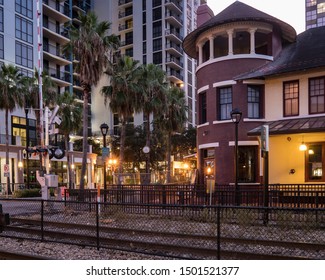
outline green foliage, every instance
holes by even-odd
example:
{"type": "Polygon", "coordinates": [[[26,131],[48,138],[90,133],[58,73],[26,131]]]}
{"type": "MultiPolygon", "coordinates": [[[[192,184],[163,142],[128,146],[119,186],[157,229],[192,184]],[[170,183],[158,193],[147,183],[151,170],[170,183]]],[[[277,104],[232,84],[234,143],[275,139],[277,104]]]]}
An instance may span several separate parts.
{"type": "Polygon", "coordinates": [[[108,63],[109,58],[108,53],[113,50],[116,49],[119,43],[117,36],[108,34],[110,27],[110,23],[106,21],[100,22],[95,13],[89,12],[85,14],[81,12],[78,14],[79,24],[75,26],[72,21],[68,27],[70,40],[63,48],[63,52],[67,55],[72,56],[78,60],[78,65],[77,69],[80,79],[80,83],[83,89],[83,122],[82,165],[80,177],[80,189],[84,189],[85,185],[86,166],[88,147],[87,139],[88,135],[88,101],[91,94],[91,87],[96,86],[102,75],[104,69],[108,63]]]}
{"type": "MultiPolygon", "coordinates": [[[[100,143],[92,139],[88,139],[88,144],[91,145],[92,145],[92,149],[93,153],[100,154],[101,154],[101,152],[100,143]]],[[[77,151],[82,151],[82,139],[79,139],[74,141],[74,150],[77,151]]]]}
{"type": "Polygon", "coordinates": [[[20,198],[37,197],[41,197],[41,190],[38,188],[34,188],[36,189],[28,189],[18,190],[14,191],[13,197],[16,198],[20,198]]]}
{"type": "Polygon", "coordinates": [[[181,160],[182,160],[184,156],[192,154],[196,152],[196,128],[189,128],[180,133],[181,134],[176,134],[172,136],[172,154],[181,160]]]}

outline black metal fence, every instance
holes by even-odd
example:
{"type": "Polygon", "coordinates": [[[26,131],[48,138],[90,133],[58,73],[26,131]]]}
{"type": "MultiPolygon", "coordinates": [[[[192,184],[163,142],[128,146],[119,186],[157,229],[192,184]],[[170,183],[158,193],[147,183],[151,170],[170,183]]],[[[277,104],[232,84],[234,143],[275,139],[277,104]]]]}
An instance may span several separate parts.
{"type": "MultiPolygon", "coordinates": [[[[234,186],[229,185],[225,186],[221,185],[216,185],[213,191],[206,189],[205,186],[193,185],[111,185],[105,190],[101,189],[99,193],[96,189],[88,190],[65,190],[64,199],[71,201],[78,201],[82,194],[84,201],[93,202],[97,201],[111,203],[155,204],[160,205],[207,205],[212,206],[216,205],[225,206],[235,206],[236,191],[234,186]]],[[[309,185],[305,184],[295,185],[289,185],[277,184],[275,185],[269,185],[267,190],[268,204],[266,205],[264,199],[265,190],[263,185],[250,185],[240,186],[238,192],[239,202],[239,206],[254,206],[306,208],[325,208],[325,185],[309,185]]]]}
{"type": "Polygon", "coordinates": [[[10,213],[10,225],[4,226],[0,236],[23,238],[30,238],[36,240],[61,242],[103,248],[143,252],[165,256],[172,254],[180,258],[203,259],[325,259],[325,208],[309,209],[246,207],[213,206],[201,205],[154,204],[125,202],[114,203],[110,202],[88,202],[27,199],[0,199],[4,213],[10,213]]]}

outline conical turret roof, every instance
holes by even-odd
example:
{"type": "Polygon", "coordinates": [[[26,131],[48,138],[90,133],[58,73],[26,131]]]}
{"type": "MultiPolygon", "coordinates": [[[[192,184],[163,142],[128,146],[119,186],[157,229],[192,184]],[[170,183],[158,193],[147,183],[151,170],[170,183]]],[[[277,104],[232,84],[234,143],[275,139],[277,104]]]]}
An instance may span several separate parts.
{"type": "Polygon", "coordinates": [[[183,44],[183,48],[187,54],[196,59],[196,53],[195,46],[196,40],[199,36],[199,35],[208,30],[219,25],[223,25],[228,23],[237,22],[248,21],[265,22],[270,24],[280,29],[283,39],[289,42],[294,42],[296,38],[296,32],[294,28],[290,25],[274,17],[252,7],[239,1],[236,1],[218,14],[200,26],[195,30],[185,37],[183,44]]]}

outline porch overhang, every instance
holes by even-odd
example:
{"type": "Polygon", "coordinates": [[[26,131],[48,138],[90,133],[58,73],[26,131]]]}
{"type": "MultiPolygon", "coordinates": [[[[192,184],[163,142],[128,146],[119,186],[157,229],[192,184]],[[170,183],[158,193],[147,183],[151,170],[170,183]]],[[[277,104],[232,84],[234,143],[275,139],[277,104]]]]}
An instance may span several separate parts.
{"type": "MultiPolygon", "coordinates": [[[[291,119],[286,119],[267,122],[263,124],[269,126],[269,135],[290,134],[306,133],[319,132],[325,132],[325,116],[320,116],[318,117],[299,118],[291,119]]],[[[249,136],[260,136],[261,132],[262,125],[250,130],[247,134],[249,136]]]]}

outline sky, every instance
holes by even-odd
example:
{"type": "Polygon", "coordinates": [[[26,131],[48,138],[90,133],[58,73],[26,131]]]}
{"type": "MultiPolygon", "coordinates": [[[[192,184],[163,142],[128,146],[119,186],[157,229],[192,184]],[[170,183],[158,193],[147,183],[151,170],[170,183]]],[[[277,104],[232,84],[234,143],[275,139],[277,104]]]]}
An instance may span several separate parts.
{"type": "MultiPolygon", "coordinates": [[[[295,29],[298,34],[305,31],[305,0],[282,0],[279,5],[279,0],[241,0],[240,2],[244,3],[281,20],[291,25],[295,29]]],[[[234,0],[207,0],[207,4],[213,11],[215,15],[219,13],[230,5],[236,1],[234,0]]]]}

